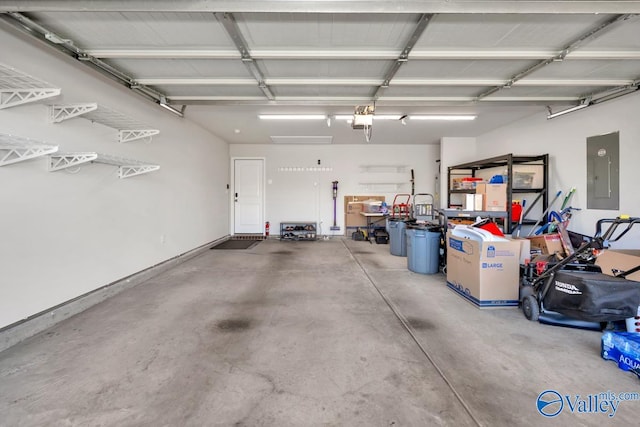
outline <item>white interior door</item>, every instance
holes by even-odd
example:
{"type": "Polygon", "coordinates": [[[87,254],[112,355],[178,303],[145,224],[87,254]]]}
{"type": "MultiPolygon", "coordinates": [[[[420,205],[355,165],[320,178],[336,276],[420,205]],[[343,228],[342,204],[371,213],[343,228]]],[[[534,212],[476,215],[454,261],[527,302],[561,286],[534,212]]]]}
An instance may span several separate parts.
{"type": "Polygon", "coordinates": [[[263,220],[264,163],[264,159],[234,159],[234,234],[250,233],[253,234],[262,234],[264,225],[263,220]]]}

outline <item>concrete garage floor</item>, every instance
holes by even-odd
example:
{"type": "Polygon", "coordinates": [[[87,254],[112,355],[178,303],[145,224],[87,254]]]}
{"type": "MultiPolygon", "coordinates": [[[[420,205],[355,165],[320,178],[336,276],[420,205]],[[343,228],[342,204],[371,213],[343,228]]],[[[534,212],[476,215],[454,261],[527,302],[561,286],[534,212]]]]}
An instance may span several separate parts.
{"type": "Polygon", "coordinates": [[[406,270],[406,258],[390,256],[389,246],[335,239],[315,242],[265,241],[248,250],[211,250],[143,284],[122,293],[0,354],[0,426],[80,425],[85,426],[183,426],[235,425],[301,426],[312,425],[421,426],[441,425],[460,426],[638,425],[640,401],[621,402],[614,417],[603,414],[572,414],[566,406],[556,418],[548,419],[536,412],[536,397],[548,388],[570,396],[608,392],[640,392],[639,378],[600,358],[600,333],[548,326],[525,320],[519,309],[478,310],[446,288],[444,275],[421,275],[406,270]]]}

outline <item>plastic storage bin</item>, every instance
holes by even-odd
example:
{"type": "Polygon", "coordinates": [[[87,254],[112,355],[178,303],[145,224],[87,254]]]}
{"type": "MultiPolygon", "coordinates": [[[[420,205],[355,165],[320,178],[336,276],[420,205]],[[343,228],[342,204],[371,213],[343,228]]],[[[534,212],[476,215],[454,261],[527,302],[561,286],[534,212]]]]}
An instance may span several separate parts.
{"type": "Polygon", "coordinates": [[[439,269],[440,231],[430,231],[426,228],[406,228],[407,246],[407,261],[409,270],[417,273],[428,274],[433,274],[438,273],[439,269]]]}
{"type": "Polygon", "coordinates": [[[406,257],[407,253],[406,221],[398,219],[390,218],[388,224],[389,229],[390,251],[391,255],[406,257]]]}

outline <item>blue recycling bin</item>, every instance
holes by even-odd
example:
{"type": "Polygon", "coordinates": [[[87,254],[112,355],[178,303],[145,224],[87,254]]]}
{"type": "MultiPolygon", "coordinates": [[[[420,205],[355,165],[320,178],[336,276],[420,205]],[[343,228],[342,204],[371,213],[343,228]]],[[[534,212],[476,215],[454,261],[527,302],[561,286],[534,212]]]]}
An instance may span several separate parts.
{"type": "Polygon", "coordinates": [[[435,274],[439,272],[440,231],[431,231],[427,228],[415,228],[411,227],[406,229],[407,259],[408,269],[414,272],[424,274],[435,274]]]}
{"type": "Polygon", "coordinates": [[[389,229],[390,251],[391,255],[406,257],[407,255],[407,247],[406,226],[407,222],[404,220],[396,218],[390,218],[388,223],[389,229]]]}

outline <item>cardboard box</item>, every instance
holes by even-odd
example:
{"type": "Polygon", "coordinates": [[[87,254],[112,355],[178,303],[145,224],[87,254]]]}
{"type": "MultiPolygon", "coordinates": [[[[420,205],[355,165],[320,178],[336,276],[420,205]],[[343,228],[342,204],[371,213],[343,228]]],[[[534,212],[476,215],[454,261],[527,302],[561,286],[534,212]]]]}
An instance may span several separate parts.
{"type": "Polygon", "coordinates": [[[527,237],[530,241],[531,249],[538,249],[544,254],[553,254],[558,253],[562,256],[566,255],[565,254],[560,235],[556,233],[551,234],[545,234],[537,236],[527,237]]]}
{"type": "Polygon", "coordinates": [[[517,307],[519,302],[519,260],[521,248],[521,243],[517,241],[484,242],[453,236],[450,230],[447,234],[447,286],[478,308],[507,307],[517,307]]]}
{"type": "Polygon", "coordinates": [[[383,202],[378,200],[374,200],[368,199],[370,200],[363,201],[362,204],[363,208],[362,210],[363,212],[372,213],[380,213],[382,204],[383,202]]]}
{"type": "Polygon", "coordinates": [[[364,201],[374,200],[384,202],[386,197],[382,196],[368,196],[344,196],[345,218],[345,235],[350,237],[352,232],[357,230],[359,228],[365,228],[367,224],[366,218],[360,214],[364,209],[364,201]]]}
{"type": "Polygon", "coordinates": [[[507,197],[506,190],[507,184],[478,183],[476,186],[476,194],[483,194],[483,211],[506,211],[507,203],[507,197]]]}
{"type": "MultiPolygon", "coordinates": [[[[602,270],[602,273],[614,276],[613,269],[622,271],[626,271],[631,269],[640,265],[640,250],[618,250],[606,249],[596,259],[595,264],[599,266],[602,270]]],[[[625,277],[630,280],[640,281],[640,270],[625,277]]]]}
{"type": "Polygon", "coordinates": [[[531,258],[531,243],[529,239],[523,237],[519,237],[507,236],[509,239],[520,243],[520,250],[519,265],[526,265],[530,262],[531,258]]]}
{"type": "Polygon", "coordinates": [[[473,211],[483,211],[483,204],[484,194],[466,194],[464,210],[473,211]]]}

